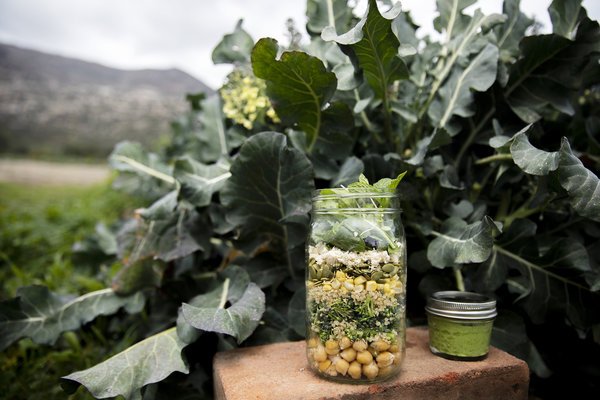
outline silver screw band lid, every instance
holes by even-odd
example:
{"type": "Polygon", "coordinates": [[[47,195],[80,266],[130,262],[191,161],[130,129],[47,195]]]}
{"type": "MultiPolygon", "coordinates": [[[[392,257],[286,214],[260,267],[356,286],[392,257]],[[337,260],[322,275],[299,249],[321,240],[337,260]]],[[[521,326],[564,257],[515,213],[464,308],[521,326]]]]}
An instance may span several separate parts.
{"type": "Polygon", "coordinates": [[[488,319],[496,317],[497,313],[495,300],[487,296],[472,292],[454,291],[440,291],[432,294],[427,300],[427,305],[425,309],[428,313],[439,316],[458,319],[473,320],[488,319]]]}

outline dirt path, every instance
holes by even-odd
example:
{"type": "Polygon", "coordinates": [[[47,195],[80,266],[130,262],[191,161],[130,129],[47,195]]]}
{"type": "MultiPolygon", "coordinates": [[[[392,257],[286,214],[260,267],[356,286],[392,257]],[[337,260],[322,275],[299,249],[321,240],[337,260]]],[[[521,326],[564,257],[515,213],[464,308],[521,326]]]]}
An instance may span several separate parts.
{"type": "Polygon", "coordinates": [[[107,179],[109,176],[109,169],[107,165],[76,164],[39,161],[23,159],[0,159],[0,182],[10,182],[37,185],[90,185],[95,184],[107,179]]]}

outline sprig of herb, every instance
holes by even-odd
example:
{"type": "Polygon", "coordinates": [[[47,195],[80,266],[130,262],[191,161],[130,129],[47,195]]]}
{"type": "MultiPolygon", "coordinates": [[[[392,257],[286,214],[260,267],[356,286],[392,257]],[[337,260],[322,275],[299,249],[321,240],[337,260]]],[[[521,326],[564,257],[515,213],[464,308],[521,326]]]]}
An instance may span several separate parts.
{"type": "Polygon", "coordinates": [[[384,178],[371,185],[366,177],[361,174],[358,181],[342,188],[328,189],[321,190],[321,195],[326,197],[322,199],[318,199],[315,205],[316,209],[327,209],[329,217],[327,222],[320,222],[313,225],[313,239],[344,250],[360,252],[370,249],[386,249],[394,252],[398,247],[395,239],[393,222],[386,223],[383,218],[383,214],[376,211],[387,209],[389,205],[390,196],[377,196],[395,190],[406,173],[402,172],[394,179],[384,178]],[[354,193],[373,193],[373,196],[346,196],[354,193]],[[335,195],[340,197],[332,199],[326,196],[335,195]],[[340,212],[336,213],[337,208],[340,212]],[[361,212],[364,208],[365,212],[361,212]]]}

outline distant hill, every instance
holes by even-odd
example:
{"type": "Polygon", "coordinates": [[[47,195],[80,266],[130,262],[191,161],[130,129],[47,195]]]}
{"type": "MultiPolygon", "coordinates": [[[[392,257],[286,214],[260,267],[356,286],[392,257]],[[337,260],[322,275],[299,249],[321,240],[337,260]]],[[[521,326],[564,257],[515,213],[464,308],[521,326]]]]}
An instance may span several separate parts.
{"type": "Polygon", "coordinates": [[[55,155],[59,154],[105,156],[111,151],[115,143],[123,139],[136,140],[148,145],[156,141],[160,136],[169,133],[170,120],[188,110],[185,94],[204,92],[209,95],[215,92],[200,81],[178,69],[129,71],[116,69],[89,62],[43,53],[0,43],[0,152],[55,155]]]}

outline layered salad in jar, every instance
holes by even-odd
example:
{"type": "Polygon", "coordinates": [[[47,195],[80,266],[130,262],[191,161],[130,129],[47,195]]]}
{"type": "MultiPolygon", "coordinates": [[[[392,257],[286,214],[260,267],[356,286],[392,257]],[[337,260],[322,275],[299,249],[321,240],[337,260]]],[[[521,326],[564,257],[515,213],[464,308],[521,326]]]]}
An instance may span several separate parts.
{"type": "Polygon", "coordinates": [[[356,383],[385,380],[399,371],[405,352],[405,315],[406,253],[403,231],[399,216],[398,198],[395,189],[402,175],[394,180],[388,179],[380,181],[371,187],[362,175],[358,183],[342,189],[322,189],[313,199],[313,213],[307,251],[308,261],[306,277],[307,303],[307,354],[310,366],[320,376],[333,380],[356,383]]]}

